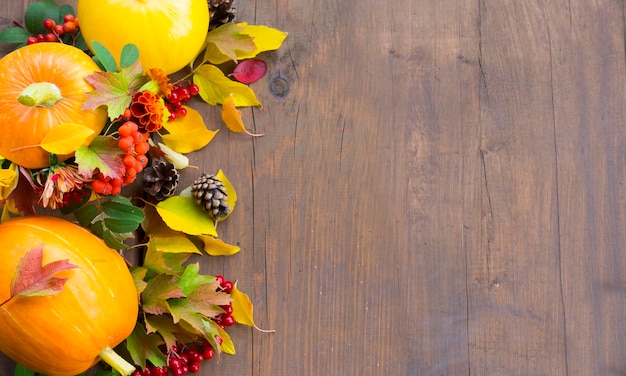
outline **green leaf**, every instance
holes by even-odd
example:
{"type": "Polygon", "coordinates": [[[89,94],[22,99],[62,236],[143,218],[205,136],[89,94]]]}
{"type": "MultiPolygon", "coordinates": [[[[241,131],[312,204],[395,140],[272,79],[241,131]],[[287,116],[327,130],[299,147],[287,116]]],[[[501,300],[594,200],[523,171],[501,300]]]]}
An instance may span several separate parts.
{"type": "Polygon", "coordinates": [[[143,265],[149,269],[153,273],[163,273],[175,276],[181,276],[185,269],[183,265],[191,255],[188,253],[166,253],[157,251],[151,247],[147,247],[143,265]]]}
{"type": "Polygon", "coordinates": [[[134,363],[138,365],[144,369],[146,366],[146,361],[150,361],[154,366],[161,367],[167,365],[167,357],[160,351],[159,346],[163,344],[163,341],[161,337],[155,333],[147,334],[144,328],[138,323],[137,323],[134,330],[126,340],[126,346],[134,363]]]}
{"type": "Polygon", "coordinates": [[[10,27],[3,29],[0,33],[0,42],[7,43],[25,43],[28,37],[30,37],[30,33],[26,30],[20,27],[10,27]]]}
{"type": "Polygon", "coordinates": [[[136,289],[138,294],[140,294],[144,291],[147,286],[147,282],[145,280],[148,270],[146,267],[134,266],[129,268],[135,284],[136,289]]]}
{"type": "Polygon", "coordinates": [[[110,230],[106,225],[105,220],[100,220],[93,223],[90,229],[95,234],[102,238],[109,247],[118,250],[126,248],[128,246],[122,242],[131,236],[131,234],[127,234],[117,233],[110,230]]]}
{"type": "Polygon", "coordinates": [[[31,34],[45,34],[48,32],[43,25],[43,21],[48,17],[56,21],[59,17],[59,8],[54,0],[43,0],[45,1],[32,3],[27,9],[25,13],[25,26],[31,34]]]}
{"type": "Polygon", "coordinates": [[[57,22],[58,23],[59,23],[63,22],[64,16],[68,14],[76,15],[73,7],[69,4],[61,4],[59,8],[59,16],[57,22]]]}
{"type": "Polygon", "coordinates": [[[143,211],[139,208],[133,205],[127,197],[119,195],[110,196],[110,200],[102,204],[103,212],[110,218],[127,220],[135,222],[138,226],[145,218],[143,211]]]}
{"type": "Polygon", "coordinates": [[[231,94],[236,107],[257,106],[261,106],[254,92],[247,85],[231,80],[217,67],[209,64],[205,64],[198,69],[193,77],[193,82],[198,86],[200,90],[199,94],[204,101],[211,105],[215,105],[223,103],[231,94]]]}
{"type": "Polygon", "coordinates": [[[214,236],[218,236],[215,227],[215,223],[208,215],[205,211],[200,208],[191,197],[174,196],[158,203],[156,207],[158,213],[164,221],[171,229],[193,235],[209,234],[214,236]]]}
{"type": "Polygon", "coordinates": [[[241,34],[243,27],[231,22],[216,28],[208,33],[206,39],[207,47],[214,46],[219,53],[215,54],[212,49],[208,48],[204,56],[204,60],[216,64],[220,64],[225,61],[220,61],[222,56],[226,56],[232,61],[237,62],[238,56],[238,52],[249,54],[253,52],[256,48],[253,37],[241,34]],[[217,60],[213,59],[214,56],[220,58],[217,60]]]}
{"type": "Polygon", "coordinates": [[[105,218],[104,221],[105,226],[111,231],[115,233],[122,234],[130,233],[136,230],[139,226],[139,222],[132,219],[105,218]]]}
{"type": "Polygon", "coordinates": [[[148,313],[155,314],[162,314],[166,313],[170,310],[168,299],[185,297],[177,283],[178,279],[177,277],[165,274],[159,274],[149,280],[146,287],[141,295],[141,301],[143,310],[148,313]]]}
{"type": "Polygon", "coordinates": [[[104,45],[97,41],[93,40],[92,42],[92,46],[95,56],[99,61],[105,69],[106,71],[111,72],[117,72],[118,68],[115,59],[109,50],[104,45]]]}
{"type": "Polygon", "coordinates": [[[199,263],[195,263],[187,266],[184,271],[182,275],[178,281],[178,284],[181,288],[184,295],[187,296],[193,292],[196,288],[204,284],[215,282],[216,280],[214,276],[204,275],[199,274],[199,263]]]}
{"type": "Polygon", "coordinates": [[[35,376],[36,373],[33,371],[20,364],[16,364],[14,374],[14,376],[35,376]]]}
{"type": "Polygon", "coordinates": [[[133,64],[138,60],[139,56],[139,50],[136,45],[132,44],[126,44],[122,49],[120,57],[120,65],[122,68],[127,67],[133,64]]]}
{"type": "Polygon", "coordinates": [[[74,215],[79,222],[82,227],[88,228],[92,223],[92,222],[98,214],[98,208],[93,204],[88,204],[74,211],[74,215]]]}
{"type": "Polygon", "coordinates": [[[97,169],[106,177],[113,179],[120,177],[119,171],[123,165],[122,159],[119,154],[119,150],[117,142],[114,138],[106,136],[96,136],[88,146],[82,146],[77,149],[75,155],[75,159],[78,166],[79,173],[89,179],[93,176],[93,172],[97,169]]]}

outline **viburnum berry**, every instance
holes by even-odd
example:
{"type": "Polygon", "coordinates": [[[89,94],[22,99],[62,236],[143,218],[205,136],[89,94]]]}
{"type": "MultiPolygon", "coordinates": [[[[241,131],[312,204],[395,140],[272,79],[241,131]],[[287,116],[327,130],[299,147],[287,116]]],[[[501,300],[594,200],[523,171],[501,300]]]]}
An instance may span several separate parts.
{"type": "Polygon", "coordinates": [[[189,372],[194,373],[194,374],[199,372],[201,368],[201,364],[198,360],[198,362],[193,362],[188,366],[189,370],[189,372]]]}
{"type": "Polygon", "coordinates": [[[200,362],[204,360],[203,356],[202,356],[201,352],[194,348],[189,348],[191,349],[187,350],[186,354],[190,362],[200,362]]]}
{"type": "Polygon", "coordinates": [[[202,346],[202,355],[205,360],[209,360],[213,358],[215,353],[213,348],[208,342],[204,342],[202,346]]]}
{"type": "Polygon", "coordinates": [[[232,305],[233,304],[228,304],[230,305],[225,305],[219,306],[224,310],[224,314],[227,315],[232,315],[233,310],[232,305]]]}
{"type": "Polygon", "coordinates": [[[188,88],[189,92],[189,93],[191,96],[195,96],[199,94],[199,89],[198,85],[194,84],[190,84],[188,88]]]}
{"type": "Polygon", "coordinates": [[[33,44],[38,43],[38,41],[37,37],[31,36],[32,37],[28,37],[26,41],[26,44],[29,45],[33,44]]]}
{"type": "Polygon", "coordinates": [[[47,33],[44,38],[46,42],[56,42],[58,39],[56,35],[52,33],[47,33]]]}
{"type": "Polygon", "coordinates": [[[231,315],[226,315],[228,316],[223,316],[221,319],[221,323],[225,326],[231,326],[235,324],[235,320],[233,316],[231,315]]]}
{"type": "Polygon", "coordinates": [[[223,281],[225,282],[221,284],[222,289],[226,292],[229,293],[231,292],[234,286],[233,282],[231,281],[223,281]]]}
{"type": "Polygon", "coordinates": [[[132,374],[131,372],[131,376],[141,376],[143,375],[142,371],[138,370],[135,370],[132,374]]]}
{"type": "Polygon", "coordinates": [[[37,34],[36,37],[39,43],[40,42],[44,42],[45,40],[45,36],[42,34],[37,34]]]}
{"type": "Polygon", "coordinates": [[[54,31],[58,36],[61,36],[65,34],[64,25],[62,24],[55,26],[54,31]]]}
{"type": "Polygon", "coordinates": [[[71,34],[75,32],[77,27],[76,28],[76,24],[73,22],[65,22],[63,25],[63,29],[65,34],[71,34]]]}
{"type": "Polygon", "coordinates": [[[219,285],[221,286],[224,282],[225,280],[223,275],[216,275],[215,278],[219,285]]]}

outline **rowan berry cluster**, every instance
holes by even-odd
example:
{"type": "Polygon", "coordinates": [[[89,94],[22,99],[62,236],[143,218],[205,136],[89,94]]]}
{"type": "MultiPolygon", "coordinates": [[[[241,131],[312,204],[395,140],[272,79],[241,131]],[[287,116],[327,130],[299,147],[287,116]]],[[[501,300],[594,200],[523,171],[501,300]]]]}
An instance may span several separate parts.
{"type": "Polygon", "coordinates": [[[60,42],[62,36],[74,34],[79,28],[78,18],[71,14],[64,15],[63,24],[58,24],[55,20],[48,18],[43,21],[43,25],[46,30],[49,32],[45,34],[39,34],[27,38],[26,43],[28,45],[43,42],[60,42]]]}
{"type": "Polygon", "coordinates": [[[148,141],[149,134],[140,132],[137,124],[133,121],[127,120],[118,129],[118,133],[119,137],[117,142],[119,147],[123,153],[122,159],[123,165],[119,172],[120,177],[114,178],[107,177],[100,173],[97,174],[91,184],[91,188],[97,193],[106,195],[113,194],[111,195],[119,194],[123,186],[133,183],[136,179],[137,175],[147,166],[149,159],[146,155],[150,149],[148,141]]]}

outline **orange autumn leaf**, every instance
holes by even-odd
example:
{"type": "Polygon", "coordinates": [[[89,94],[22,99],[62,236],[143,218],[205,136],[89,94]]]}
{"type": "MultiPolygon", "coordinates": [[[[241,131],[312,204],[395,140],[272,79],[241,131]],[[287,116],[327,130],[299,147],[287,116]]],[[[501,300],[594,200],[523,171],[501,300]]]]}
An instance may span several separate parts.
{"type": "Polygon", "coordinates": [[[248,131],[245,126],[242,120],[242,113],[236,108],[233,96],[231,95],[225,99],[222,105],[222,119],[230,131],[238,133],[244,132],[252,136],[263,136],[263,134],[254,134],[248,131]]]}

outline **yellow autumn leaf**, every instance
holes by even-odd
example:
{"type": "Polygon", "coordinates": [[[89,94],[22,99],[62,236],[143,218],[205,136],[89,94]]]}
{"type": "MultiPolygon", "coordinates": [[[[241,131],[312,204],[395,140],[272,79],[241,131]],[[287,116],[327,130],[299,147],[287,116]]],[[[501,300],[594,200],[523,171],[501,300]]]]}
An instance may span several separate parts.
{"type": "Polygon", "coordinates": [[[210,142],[218,131],[212,131],[208,129],[202,117],[199,112],[186,106],[183,106],[187,112],[186,116],[177,118],[164,124],[164,128],[170,133],[162,136],[163,143],[173,150],[179,153],[189,153],[203,148],[210,142]]]}
{"type": "Polygon", "coordinates": [[[253,305],[248,295],[242,292],[237,288],[236,282],[230,294],[232,301],[232,306],[233,310],[232,315],[237,323],[253,327],[260,331],[267,332],[275,332],[275,330],[266,330],[258,328],[254,322],[253,315],[253,305]]]}
{"type": "Polygon", "coordinates": [[[218,221],[219,223],[229,217],[234,210],[236,205],[237,197],[236,191],[235,191],[234,187],[225,175],[221,169],[220,169],[216,175],[216,178],[220,180],[224,186],[226,192],[227,198],[228,196],[227,202],[231,209],[231,210],[227,215],[220,218],[218,221]]]}
{"type": "Polygon", "coordinates": [[[58,154],[70,154],[76,151],[81,146],[85,145],[87,140],[96,132],[83,124],[73,123],[63,123],[53,128],[45,135],[40,144],[41,148],[51,153],[58,154]]]}
{"type": "Polygon", "coordinates": [[[240,247],[228,244],[222,241],[221,239],[207,235],[201,235],[197,237],[204,243],[204,251],[208,254],[212,256],[230,256],[235,254],[240,251],[240,247]]]}
{"type": "Polygon", "coordinates": [[[208,215],[208,214],[197,205],[192,197],[174,196],[160,202],[156,206],[157,211],[163,220],[171,229],[192,235],[210,235],[217,236],[215,223],[208,215]]]}
{"type": "Polygon", "coordinates": [[[6,169],[0,169],[0,201],[8,198],[8,197],[13,191],[17,187],[18,181],[18,166],[13,163],[6,169]]]}
{"type": "Polygon", "coordinates": [[[165,236],[151,235],[149,241],[148,246],[158,251],[168,253],[194,253],[201,254],[201,253],[197,246],[190,240],[185,236],[181,234],[176,236],[165,236]]]}
{"type": "Polygon", "coordinates": [[[201,98],[207,103],[211,105],[215,105],[223,103],[232,94],[234,102],[237,107],[256,106],[261,106],[253,90],[246,85],[232,80],[225,76],[223,72],[216,66],[210,64],[206,64],[197,69],[193,77],[193,81],[200,89],[199,93],[201,98]]]}
{"type": "Polygon", "coordinates": [[[248,25],[245,21],[236,25],[243,27],[243,30],[239,33],[253,37],[256,49],[253,53],[246,55],[244,51],[236,57],[240,60],[252,58],[262,52],[275,50],[279,49],[289,34],[277,29],[262,25],[248,25]]]}
{"type": "Polygon", "coordinates": [[[244,132],[252,136],[263,136],[263,134],[254,134],[248,131],[243,123],[242,118],[242,113],[235,106],[234,100],[232,94],[223,102],[222,107],[222,119],[230,131],[238,133],[244,132]]]}
{"type": "Polygon", "coordinates": [[[235,347],[234,344],[231,339],[229,334],[223,329],[220,327],[216,325],[216,326],[218,333],[222,340],[220,347],[223,352],[230,355],[235,355],[236,353],[235,347]]]}
{"type": "MultiPolygon", "coordinates": [[[[239,61],[242,60],[256,57],[259,53],[267,51],[276,50],[280,47],[288,35],[287,33],[280,30],[262,25],[248,25],[245,21],[235,25],[239,28],[239,34],[252,37],[256,48],[252,51],[240,50],[235,50],[235,60],[239,61]]],[[[204,55],[204,61],[210,61],[212,64],[219,65],[233,59],[220,51],[218,47],[212,43],[208,43],[204,55]]]]}

